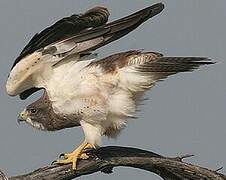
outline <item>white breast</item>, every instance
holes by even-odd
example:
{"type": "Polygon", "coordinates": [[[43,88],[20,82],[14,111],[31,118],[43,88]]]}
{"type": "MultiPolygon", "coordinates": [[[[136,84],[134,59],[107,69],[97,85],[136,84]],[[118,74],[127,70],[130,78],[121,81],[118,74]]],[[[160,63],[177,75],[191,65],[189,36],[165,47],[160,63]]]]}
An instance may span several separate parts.
{"type": "Polygon", "coordinates": [[[94,89],[95,83],[97,80],[95,76],[93,74],[86,71],[83,71],[83,68],[89,64],[90,62],[94,60],[95,59],[90,59],[92,60],[80,61],[79,62],[75,61],[63,62],[63,64],[58,65],[53,68],[53,73],[50,80],[48,82],[46,88],[48,94],[50,99],[53,103],[53,108],[55,112],[59,112],[59,113],[63,112],[68,114],[75,113],[80,109],[82,108],[83,104],[80,99],[80,96],[84,95],[89,96],[89,94],[93,93],[94,89]]]}

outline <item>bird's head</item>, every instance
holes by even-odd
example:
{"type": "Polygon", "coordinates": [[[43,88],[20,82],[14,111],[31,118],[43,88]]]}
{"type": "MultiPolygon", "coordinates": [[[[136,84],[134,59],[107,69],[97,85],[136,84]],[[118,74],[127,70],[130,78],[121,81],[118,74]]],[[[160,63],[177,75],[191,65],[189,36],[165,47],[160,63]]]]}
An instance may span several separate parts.
{"type": "Polygon", "coordinates": [[[33,103],[26,107],[23,111],[19,113],[17,121],[19,122],[17,123],[24,122],[25,122],[34,127],[41,130],[48,130],[48,123],[50,120],[49,112],[48,110],[49,108],[47,103],[40,103],[37,101],[33,103]]]}
{"type": "Polygon", "coordinates": [[[60,130],[61,129],[68,128],[80,125],[78,119],[76,119],[80,117],[76,117],[72,116],[71,119],[69,116],[55,113],[53,110],[52,103],[49,98],[45,90],[44,93],[42,97],[36,101],[26,107],[23,111],[19,113],[18,118],[18,123],[23,122],[25,122],[34,127],[41,130],[52,131],[60,130]]]}

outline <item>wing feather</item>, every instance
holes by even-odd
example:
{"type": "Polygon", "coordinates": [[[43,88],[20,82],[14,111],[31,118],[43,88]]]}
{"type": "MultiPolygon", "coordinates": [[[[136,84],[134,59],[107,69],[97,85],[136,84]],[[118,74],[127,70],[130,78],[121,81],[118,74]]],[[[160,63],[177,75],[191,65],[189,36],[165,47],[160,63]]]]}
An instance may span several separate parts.
{"type": "Polygon", "coordinates": [[[94,7],[86,12],[86,13],[79,15],[75,14],[69,17],[66,17],[56,22],[56,23],[49,27],[45,29],[41,32],[34,35],[34,36],[30,41],[24,48],[20,54],[20,55],[16,60],[13,65],[12,68],[24,57],[29,54],[33,53],[35,51],[58,41],[65,39],[78,33],[88,28],[101,26],[102,25],[106,23],[110,14],[109,13],[107,9],[103,7],[94,7]]]}
{"type": "MultiPolygon", "coordinates": [[[[63,57],[73,54],[78,54],[80,53],[94,50],[109,43],[118,39],[124,36],[135,29],[144,22],[150,18],[156,15],[162,11],[164,7],[163,4],[159,3],[139,11],[133,14],[112,22],[95,28],[87,29],[75,35],[58,42],[49,45],[44,48],[44,52],[47,49],[55,47],[56,51],[54,54],[60,54],[60,46],[64,47],[68,45],[68,51],[64,49],[64,56],[63,57]]],[[[63,58],[59,59],[60,60],[63,58]]]]}
{"type": "Polygon", "coordinates": [[[162,80],[171,75],[181,72],[188,72],[198,68],[202,65],[213,64],[213,63],[210,59],[203,57],[163,57],[163,55],[159,53],[153,52],[129,51],[128,52],[118,53],[98,61],[90,63],[88,67],[94,71],[98,72],[102,77],[110,77],[105,75],[108,75],[115,77],[109,79],[113,80],[108,82],[111,83],[115,80],[118,84],[120,86],[124,89],[128,89],[133,92],[138,92],[143,91],[148,88],[152,87],[157,81],[162,80]]]}

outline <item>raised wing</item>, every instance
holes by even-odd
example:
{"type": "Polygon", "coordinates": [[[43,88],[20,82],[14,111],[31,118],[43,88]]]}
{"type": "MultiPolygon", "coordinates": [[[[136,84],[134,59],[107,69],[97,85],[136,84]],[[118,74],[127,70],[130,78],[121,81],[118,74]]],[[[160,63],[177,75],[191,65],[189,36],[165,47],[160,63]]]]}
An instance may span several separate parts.
{"type": "MultiPolygon", "coordinates": [[[[13,64],[11,70],[15,67],[17,63],[30,54],[34,53],[34,52],[43,48],[55,42],[57,42],[68,38],[86,29],[100,26],[104,24],[108,21],[109,13],[107,9],[103,7],[95,7],[82,14],[78,14],[80,15],[75,14],[69,17],[66,17],[56,22],[56,23],[49,27],[45,29],[41,32],[34,35],[32,39],[29,42],[24,48],[13,64]]],[[[20,99],[25,99],[40,89],[41,88],[37,88],[33,87],[24,91],[20,94],[20,99]]],[[[6,85],[6,88],[8,92],[8,85],[6,85]]],[[[61,54],[62,52],[62,47],[61,49],[61,54]]]]}
{"type": "MultiPolygon", "coordinates": [[[[34,78],[30,77],[38,71],[39,73],[46,67],[46,63],[51,64],[51,66],[57,65],[60,61],[69,59],[74,60],[76,59],[72,58],[80,54],[85,53],[89,51],[94,50],[111,42],[118,39],[127,34],[136,28],[145,21],[159,13],[163,10],[164,6],[161,2],[128,16],[108,24],[102,25],[102,26],[89,29],[85,29],[79,33],[67,38],[61,39],[59,33],[54,40],[51,36],[45,39],[45,42],[50,44],[43,48],[44,44],[40,43],[37,47],[35,42],[39,40],[38,36],[33,38],[30,43],[25,48],[23,52],[14,64],[14,66],[9,76],[6,87],[8,94],[13,96],[19,94],[22,99],[26,98],[38,89],[34,89],[35,85],[34,78]],[[50,42],[56,40],[58,37],[59,41],[51,43],[50,42]]],[[[101,19],[99,24],[103,23],[106,21],[108,13],[107,13],[106,9],[98,13],[99,20],[101,19]]],[[[78,21],[80,17],[76,17],[75,20],[78,21]]],[[[59,32],[57,26],[55,26],[57,32],[59,32]]],[[[46,30],[48,35],[49,30],[46,30]]],[[[46,35],[43,32],[43,37],[46,35]]],[[[77,60],[80,58],[77,56],[77,60]]],[[[56,30],[51,30],[54,32],[56,30]]]]}
{"type": "Polygon", "coordinates": [[[69,17],[66,17],[56,22],[56,23],[40,32],[40,33],[35,34],[33,37],[25,47],[15,61],[12,67],[13,68],[21,59],[30,54],[53,43],[66,39],[75,35],[88,28],[92,28],[100,26],[105,24],[108,20],[109,15],[110,15],[107,9],[103,7],[95,7],[85,12],[87,13],[81,14],[79,15],[75,14],[69,17]]]}
{"type": "Polygon", "coordinates": [[[213,64],[208,58],[202,57],[163,57],[163,55],[159,53],[153,52],[129,51],[110,56],[101,60],[94,62],[88,65],[88,69],[94,72],[99,72],[96,74],[101,76],[106,82],[111,83],[120,87],[133,93],[141,92],[147,89],[152,87],[157,81],[165,79],[167,76],[175,74],[181,72],[188,72],[198,68],[202,65],[213,64]]]}
{"type": "MultiPolygon", "coordinates": [[[[43,55],[49,54],[54,56],[56,58],[50,58],[54,64],[64,59],[70,55],[89,51],[94,50],[109,43],[118,39],[124,36],[135,29],[141,24],[150,18],[160,13],[164,9],[164,5],[160,3],[154,5],[139,11],[133,14],[112,22],[95,28],[84,29],[84,30],[74,35],[67,35],[68,38],[62,39],[67,36],[62,37],[60,41],[56,41],[41,49],[44,44],[41,44],[38,51],[43,55]]],[[[106,9],[101,9],[102,13],[97,7],[96,17],[94,18],[88,13],[85,18],[81,19],[82,22],[94,20],[93,24],[97,25],[96,21],[100,24],[106,21],[108,16],[106,9]]],[[[80,17],[78,17],[76,21],[80,21],[80,17]]],[[[45,41],[50,42],[52,41],[48,41],[49,37],[45,41]]],[[[37,47],[33,49],[38,49],[37,47]]]]}

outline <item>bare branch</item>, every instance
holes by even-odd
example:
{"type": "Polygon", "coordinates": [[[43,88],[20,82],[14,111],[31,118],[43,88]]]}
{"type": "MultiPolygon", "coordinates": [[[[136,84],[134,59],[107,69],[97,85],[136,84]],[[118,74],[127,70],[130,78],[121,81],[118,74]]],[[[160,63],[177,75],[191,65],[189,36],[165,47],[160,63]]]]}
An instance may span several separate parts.
{"type": "Polygon", "coordinates": [[[71,169],[71,165],[62,165],[64,166],[53,165],[41,168],[27,174],[11,177],[8,179],[11,180],[69,180],[80,176],[94,173],[100,171],[109,174],[113,172],[113,168],[120,166],[125,166],[137,168],[152,172],[158,175],[166,180],[198,180],[203,179],[226,180],[226,176],[215,171],[211,170],[198,166],[181,161],[185,158],[190,157],[190,155],[181,156],[176,158],[170,158],[164,157],[155,153],[146,151],[140,149],[124,147],[108,146],[110,147],[103,147],[97,150],[88,152],[90,157],[89,159],[85,160],[80,160],[78,164],[78,168],[75,172],[71,169]]]}

